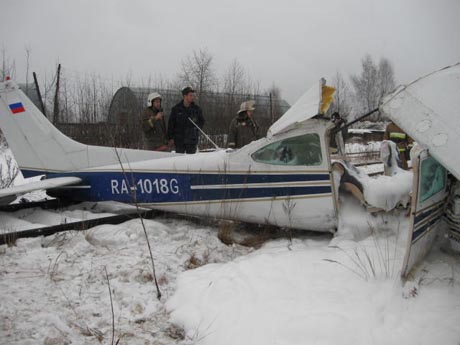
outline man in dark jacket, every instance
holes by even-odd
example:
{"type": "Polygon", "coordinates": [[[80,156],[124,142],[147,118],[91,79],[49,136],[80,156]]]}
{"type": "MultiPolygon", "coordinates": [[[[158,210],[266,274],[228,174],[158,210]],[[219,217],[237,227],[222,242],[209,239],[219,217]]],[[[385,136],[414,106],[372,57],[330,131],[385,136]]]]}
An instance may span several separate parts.
{"type": "Polygon", "coordinates": [[[194,103],[195,95],[194,96],[195,91],[190,87],[185,87],[182,91],[183,100],[174,106],[171,111],[168,124],[168,137],[170,141],[170,146],[175,146],[175,151],[178,153],[186,153],[191,154],[196,152],[199,136],[199,131],[196,127],[195,124],[202,129],[205,121],[200,108],[194,103]]]}
{"type": "Polygon", "coordinates": [[[166,129],[166,125],[162,108],[161,107],[161,95],[157,93],[152,93],[148,95],[147,106],[142,115],[142,127],[144,134],[143,139],[144,145],[144,149],[147,150],[164,151],[168,150],[168,143],[166,129]]]}
{"type": "Polygon", "coordinates": [[[228,143],[228,147],[233,148],[240,148],[244,146],[257,139],[258,139],[258,133],[259,127],[253,118],[253,113],[255,109],[255,101],[247,101],[242,103],[236,117],[232,121],[230,125],[228,143]]]}

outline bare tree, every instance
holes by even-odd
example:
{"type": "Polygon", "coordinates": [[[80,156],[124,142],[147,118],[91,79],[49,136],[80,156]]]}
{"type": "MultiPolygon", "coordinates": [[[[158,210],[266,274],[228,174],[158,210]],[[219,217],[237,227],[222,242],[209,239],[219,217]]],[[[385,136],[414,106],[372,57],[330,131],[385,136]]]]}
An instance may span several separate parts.
{"type": "Polygon", "coordinates": [[[242,94],[245,92],[246,88],[245,78],[246,74],[244,69],[237,59],[234,59],[228,68],[223,78],[223,92],[233,97],[238,94],[242,94]]]}
{"type": "Polygon", "coordinates": [[[379,63],[378,73],[379,75],[380,100],[385,96],[391,92],[395,87],[394,71],[391,62],[386,58],[382,58],[379,63]]]}
{"type": "MultiPolygon", "coordinates": [[[[395,86],[394,74],[392,66],[389,60],[385,58],[381,59],[378,67],[374,62],[371,56],[368,54],[362,59],[362,71],[359,76],[353,75],[351,77],[352,84],[354,89],[354,96],[357,108],[363,112],[368,112],[377,108],[383,97],[387,95],[395,86]]],[[[376,119],[380,120],[380,113],[376,119]]]]}
{"type": "Polygon", "coordinates": [[[282,114],[282,111],[280,106],[281,98],[281,90],[274,82],[268,91],[268,92],[270,104],[269,105],[270,121],[270,125],[274,123],[282,114]]]}
{"type": "Polygon", "coordinates": [[[210,91],[215,86],[217,81],[214,73],[212,64],[213,60],[213,56],[205,49],[201,49],[198,51],[193,51],[192,55],[187,57],[182,61],[181,72],[179,76],[179,79],[182,83],[190,85],[196,89],[199,99],[205,91],[210,91]]]}
{"type": "Polygon", "coordinates": [[[90,75],[84,74],[80,77],[73,78],[64,70],[59,91],[59,101],[62,106],[59,112],[59,117],[67,122],[97,123],[106,119],[109,106],[112,95],[112,88],[108,87],[99,76],[94,74],[90,75]]]}
{"type": "Polygon", "coordinates": [[[332,81],[332,83],[336,90],[333,103],[331,105],[328,111],[331,114],[335,112],[339,112],[342,117],[346,118],[349,116],[351,109],[350,99],[351,95],[349,88],[346,82],[341,73],[337,71],[332,81]]]}
{"type": "Polygon", "coordinates": [[[380,95],[378,88],[378,69],[370,55],[366,55],[361,62],[362,64],[362,70],[360,76],[352,75],[351,78],[352,84],[354,88],[355,94],[355,99],[359,108],[363,112],[367,112],[377,107],[380,95]]]}
{"type": "Polygon", "coordinates": [[[252,94],[252,96],[258,95],[261,94],[261,84],[260,80],[252,80],[252,79],[248,77],[248,83],[250,86],[250,88],[248,94],[252,94]]]}
{"type": "Polygon", "coordinates": [[[68,82],[66,78],[62,77],[61,98],[62,96],[62,107],[60,117],[61,118],[63,122],[67,123],[71,121],[74,117],[74,113],[72,110],[71,102],[70,98],[70,94],[68,86],[68,82]]]}
{"type": "Polygon", "coordinates": [[[26,88],[25,93],[28,94],[29,88],[29,78],[30,60],[30,54],[31,50],[30,46],[26,46],[25,48],[26,54],[26,88]]]}
{"type": "Polygon", "coordinates": [[[243,66],[239,63],[237,59],[234,59],[228,68],[223,77],[223,88],[222,90],[224,94],[225,106],[223,110],[223,115],[228,118],[231,119],[236,112],[239,105],[242,101],[242,95],[246,92],[247,88],[246,79],[246,74],[243,66]]]}
{"type": "MultiPolygon", "coordinates": [[[[0,189],[7,188],[12,186],[14,181],[19,173],[19,169],[16,162],[13,158],[13,157],[9,155],[5,155],[4,160],[4,164],[0,164],[0,189]]],[[[6,153],[2,152],[3,156],[6,153]]]]}
{"type": "Polygon", "coordinates": [[[7,76],[8,76],[14,79],[15,77],[16,68],[15,61],[11,61],[7,55],[5,47],[4,49],[3,47],[1,51],[2,59],[0,74],[0,81],[4,81],[7,76]]]}

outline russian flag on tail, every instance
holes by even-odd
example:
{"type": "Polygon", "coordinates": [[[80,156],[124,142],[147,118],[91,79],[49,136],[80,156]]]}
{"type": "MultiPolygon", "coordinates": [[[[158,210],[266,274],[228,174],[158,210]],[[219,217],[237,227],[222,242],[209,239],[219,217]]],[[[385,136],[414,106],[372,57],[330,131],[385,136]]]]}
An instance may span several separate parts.
{"type": "Polygon", "coordinates": [[[9,107],[13,114],[22,113],[20,112],[25,112],[25,109],[21,101],[16,103],[10,104],[9,107]]]}

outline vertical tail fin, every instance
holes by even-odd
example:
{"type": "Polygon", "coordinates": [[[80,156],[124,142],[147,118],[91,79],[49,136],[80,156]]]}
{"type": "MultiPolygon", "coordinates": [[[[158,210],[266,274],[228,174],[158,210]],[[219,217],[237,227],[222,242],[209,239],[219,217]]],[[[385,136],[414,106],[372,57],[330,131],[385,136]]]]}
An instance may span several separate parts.
{"type": "Polygon", "coordinates": [[[51,124],[48,120],[30,100],[19,88],[13,81],[7,81],[4,83],[0,83],[0,126],[15,157],[21,170],[27,175],[33,175],[35,170],[38,173],[48,171],[61,171],[78,169],[76,162],[73,162],[68,155],[69,152],[84,151],[85,145],[78,143],[67,137],[51,124]]]}
{"type": "MultiPolygon", "coordinates": [[[[26,177],[51,172],[62,172],[75,171],[98,166],[118,164],[118,158],[114,148],[108,147],[91,146],[79,143],[66,136],[55,127],[51,123],[19,88],[13,81],[0,82],[0,126],[15,157],[21,170],[26,177]]],[[[118,152],[123,161],[137,161],[164,157],[170,155],[165,153],[156,153],[149,151],[123,149],[118,152]]]]}

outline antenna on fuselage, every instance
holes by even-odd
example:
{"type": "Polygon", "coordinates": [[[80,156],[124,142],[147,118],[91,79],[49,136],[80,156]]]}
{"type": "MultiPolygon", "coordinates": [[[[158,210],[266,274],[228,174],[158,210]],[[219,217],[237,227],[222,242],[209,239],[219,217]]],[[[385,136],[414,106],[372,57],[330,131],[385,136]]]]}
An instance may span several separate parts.
{"type": "Polygon", "coordinates": [[[220,147],[204,132],[189,116],[188,118],[195,127],[205,136],[207,140],[208,140],[214,145],[216,149],[220,149],[220,147]]]}

